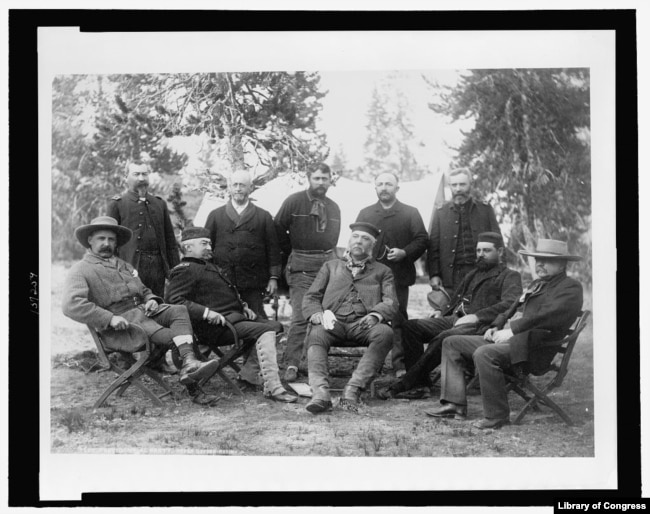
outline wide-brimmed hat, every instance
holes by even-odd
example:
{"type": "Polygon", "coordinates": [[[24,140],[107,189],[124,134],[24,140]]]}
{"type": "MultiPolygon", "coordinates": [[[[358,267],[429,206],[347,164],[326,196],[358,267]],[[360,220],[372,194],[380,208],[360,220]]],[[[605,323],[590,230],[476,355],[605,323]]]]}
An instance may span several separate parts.
{"type": "Polygon", "coordinates": [[[121,246],[127,243],[132,238],[132,231],[125,227],[119,225],[116,219],[108,216],[101,216],[92,220],[90,224],[81,226],[75,229],[75,235],[81,245],[89,249],[88,237],[93,233],[100,230],[109,230],[115,232],[117,240],[117,247],[121,246]]]}
{"type": "Polygon", "coordinates": [[[568,247],[567,243],[562,241],[549,239],[539,239],[537,243],[536,251],[532,252],[524,250],[519,250],[520,254],[527,256],[537,257],[549,259],[560,259],[570,261],[575,261],[582,260],[582,257],[568,254],[568,247]]]}
{"type": "Polygon", "coordinates": [[[433,290],[427,294],[427,300],[429,304],[434,310],[438,310],[444,312],[447,310],[451,302],[450,296],[444,288],[445,287],[440,286],[439,290],[433,290]]]}

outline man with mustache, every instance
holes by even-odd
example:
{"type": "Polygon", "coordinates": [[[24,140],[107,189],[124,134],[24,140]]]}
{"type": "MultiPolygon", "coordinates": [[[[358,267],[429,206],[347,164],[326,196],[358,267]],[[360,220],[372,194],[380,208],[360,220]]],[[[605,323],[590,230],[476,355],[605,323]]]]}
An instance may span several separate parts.
{"type": "Polygon", "coordinates": [[[286,391],[280,381],[276,356],[276,334],[282,331],[282,325],[278,322],[258,318],[257,314],[243,301],[236,288],[212,261],[210,233],[207,229],[199,227],[185,228],[181,236],[182,262],[171,271],[165,297],[169,303],[186,306],[196,334],[201,344],[219,346],[233,344],[232,333],[224,325],[225,319],[234,326],[239,338],[248,346],[254,346],[255,350],[241,371],[241,377],[252,383],[257,383],[256,376],[260,367],[265,396],[275,401],[287,403],[295,402],[297,398],[286,391]]]}
{"type": "Polygon", "coordinates": [[[120,249],[119,256],[136,268],[143,283],[159,297],[163,297],[166,274],[180,261],[178,246],[166,201],[161,197],[152,195],[148,192],[150,168],[145,162],[129,162],[126,166],[125,180],[129,190],[124,194],[114,196],[108,206],[107,215],[117,220],[119,224],[128,228],[133,232],[134,237],[120,249]]]}
{"type": "Polygon", "coordinates": [[[272,217],[268,212],[253,204],[249,199],[253,186],[249,172],[242,170],[235,170],[228,179],[228,190],[230,194],[230,200],[227,204],[212,211],[208,216],[205,226],[209,231],[214,257],[214,263],[221,268],[225,275],[237,288],[242,298],[257,315],[266,319],[263,302],[263,294],[272,295],[276,293],[282,265],[280,247],[272,217]]]}
{"type": "Polygon", "coordinates": [[[374,251],[374,258],[391,269],[394,275],[396,292],[399,305],[399,313],[393,321],[394,337],[393,348],[391,352],[392,366],[397,377],[404,375],[404,350],[402,344],[402,325],[408,318],[409,287],[415,283],[416,273],[414,262],[427,250],[428,235],[421,216],[417,208],[402,203],[396,197],[399,187],[399,178],[394,173],[381,173],[374,179],[378,202],[361,210],[356,221],[371,223],[381,230],[374,251]]]}
{"type": "Polygon", "coordinates": [[[549,343],[560,340],[575,321],[582,308],[583,290],[579,282],[566,275],[567,262],[581,260],[579,256],[570,255],[566,242],[539,238],[535,252],[520,250],[520,254],[534,258],[537,277],[508,309],[497,317],[483,336],[453,335],[443,340],[442,359],[441,392],[439,404],[424,413],[430,416],[465,419],[467,407],[465,387],[465,370],[472,361],[479,378],[485,418],[476,422],[472,425],[480,429],[496,429],[510,422],[509,417],[510,413],[504,371],[509,370],[518,375],[533,371],[546,369],[557,353],[557,347],[549,343]]]}
{"type": "Polygon", "coordinates": [[[434,209],[428,248],[427,263],[431,288],[437,290],[443,287],[450,291],[455,291],[466,274],[474,268],[476,243],[478,235],[483,232],[500,232],[494,211],[488,203],[474,200],[471,194],[472,175],[468,168],[459,168],[449,172],[447,181],[452,193],[452,200],[434,209]]]}
{"type": "Polygon", "coordinates": [[[206,394],[198,388],[197,382],[212,375],[218,366],[218,361],[199,362],[194,353],[193,334],[187,309],[182,306],[164,304],[162,299],[143,284],[133,266],[115,255],[117,248],[127,244],[132,237],[132,232],[127,228],[120,226],[113,217],[97,217],[89,224],[75,229],[75,237],[87,250],[82,260],[73,265],[65,281],[62,303],[63,313],[74,320],[88,325],[110,337],[117,331],[126,330],[131,323],[136,323],[144,329],[152,343],[159,349],[162,356],[170,348],[176,348],[182,360],[182,367],[180,371],[180,382],[186,386],[195,403],[204,404],[214,403],[218,398],[206,394]]]}
{"type": "Polygon", "coordinates": [[[340,232],[341,217],[339,205],[325,195],[332,183],[331,169],[324,162],[307,172],[309,183],[308,190],[292,194],[283,203],[274,219],[282,253],[287,260],[285,273],[288,284],[292,313],[284,357],[286,369],[283,379],[287,382],[294,382],[298,377],[299,368],[304,373],[305,349],[305,338],[308,322],[303,316],[301,308],[304,296],[324,263],[336,258],[336,247],[340,232]]]}
{"type": "Polygon", "coordinates": [[[441,350],[442,342],[447,336],[467,334],[476,335],[484,333],[497,316],[503,312],[520,296],[522,291],[521,276],[517,271],[511,270],[501,263],[504,252],[504,243],[500,234],[493,232],[479,233],[476,249],[476,267],[466,275],[451,299],[451,303],[444,313],[435,310],[433,317],[406,321],[403,330],[403,338],[407,373],[398,381],[387,388],[378,391],[377,396],[383,399],[395,397],[402,398],[423,398],[430,390],[431,385],[429,373],[441,363],[441,350]],[[424,343],[429,343],[425,352],[424,343]]]}
{"type": "Polygon", "coordinates": [[[304,297],[302,312],[311,325],[307,339],[308,355],[309,383],[312,391],[312,399],[306,407],[308,412],[317,413],[330,409],[332,405],[330,395],[327,358],[330,346],[348,342],[353,346],[368,346],[345,387],[339,405],[345,409],[357,412],[360,394],[380,368],[392,344],[393,332],[388,324],[395,316],[397,309],[393,275],[388,267],[375,261],[372,256],[373,247],[379,234],[378,228],[369,223],[357,222],[350,225],[352,231],[347,250],[343,258],[326,262],[321,269],[304,297]]]}

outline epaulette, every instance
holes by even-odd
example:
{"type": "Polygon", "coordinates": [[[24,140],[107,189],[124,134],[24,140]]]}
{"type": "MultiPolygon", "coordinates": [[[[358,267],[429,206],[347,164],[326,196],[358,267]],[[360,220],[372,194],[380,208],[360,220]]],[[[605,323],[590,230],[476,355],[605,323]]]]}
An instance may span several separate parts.
{"type": "Polygon", "coordinates": [[[157,195],[154,195],[154,197],[164,201],[164,200],[161,196],[157,195]]]}
{"type": "Polygon", "coordinates": [[[120,195],[116,195],[111,198],[111,199],[116,201],[121,200],[121,196],[120,195]]]}
{"type": "Polygon", "coordinates": [[[172,270],[173,271],[187,267],[191,266],[190,265],[190,263],[186,262],[182,262],[175,266],[172,270]]]}

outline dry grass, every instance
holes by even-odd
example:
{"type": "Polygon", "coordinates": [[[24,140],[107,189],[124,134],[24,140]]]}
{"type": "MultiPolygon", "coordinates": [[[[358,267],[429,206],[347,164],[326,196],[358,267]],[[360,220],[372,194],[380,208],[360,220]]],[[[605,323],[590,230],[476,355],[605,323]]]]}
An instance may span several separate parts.
{"type": "MultiPolygon", "coordinates": [[[[264,399],[260,393],[246,393],[243,398],[234,395],[217,377],[206,387],[207,391],[222,397],[214,408],[202,408],[191,403],[174,375],[166,378],[181,399],[166,399],[164,408],[156,407],[138,391],[130,388],[122,398],[111,397],[107,406],[93,411],[92,405],[113,378],[112,372],[85,372],[94,362],[94,345],[85,327],[65,318],[60,312],[60,286],[66,273],[63,264],[53,268],[53,305],[51,403],[51,447],[53,452],[70,453],[206,453],[232,455],[279,455],[485,457],[588,457],[594,455],[592,331],[590,323],[579,340],[565,384],[552,395],[575,421],[577,426],[568,427],[548,409],[529,414],[521,426],[509,426],[497,431],[477,431],[468,422],[430,419],[421,412],[437,400],[438,391],[434,391],[433,399],[383,401],[363,396],[364,404],[358,414],[338,410],[315,416],[303,409],[308,399],[301,399],[300,403],[285,405],[264,399]]],[[[411,317],[427,315],[426,285],[417,285],[413,287],[411,317]]],[[[482,417],[480,396],[469,396],[469,420],[482,417]]],[[[350,368],[350,362],[332,358],[331,366],[334,376],[350,368]]],[[[510,400],[513,412],[522,405],[522,401],[513,395],[510,400]]],[[[347,378],[333,377],[333,387],[342,387],[347,378]]],[[[591,308],[591,298],[585,302],[585,308],[591,308]]]]}

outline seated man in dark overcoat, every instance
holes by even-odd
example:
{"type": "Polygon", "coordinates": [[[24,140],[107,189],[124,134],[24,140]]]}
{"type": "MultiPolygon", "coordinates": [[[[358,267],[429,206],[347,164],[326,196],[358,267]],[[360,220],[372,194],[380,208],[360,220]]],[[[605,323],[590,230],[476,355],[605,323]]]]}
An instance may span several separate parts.
{"type": "Polygon", "coordinates": [[[191,227],[184,230],[181,236],[182,261],[171,272],[165,291],[165,298],[169,303],[183,305],[187,308],[196,334],[201,344],[218,345],[233,344],[232,334],[224,325],[225,319],[233,325],[239,338],[247,345],[256,347],[241,372],[242,378],[252,383],[256,383],[258,369],[261,369],[262,378],[265,396],[275,401],[288,403],[297,401],[297,397],[288,393],[281,384],[277,362],[276,341],[276,334],[282,331],[282,325],[277,322],[260,319],[241,298],[237,289],[226,277],[219,267],[212,263],[210,232],[205,228],[191,227]]]}
{"type": "MultiPolygon", "coordinates": [[[[498,315],[505,311],[520,295],[522,291],[521,277],[519,272],[510,269],[503,263],[504,245],[501,235],[495,232],[479,233],[476,249],[476,267],[464,277],[459,287],[450,299],[450,303],[443,313],[436,310],[431,318],[408,320],[403,327],[403,337],[404,357],[407,373],[389,387],[378,391],[377,396],[383,399],[394,397],[421,398],[430,392],[431,382],[429,376],[430,372],[441,363],[441,349],[443,338],[453,335],[481,335],[487,330],[498,315]],[[424,352],[424,343],[429,345],[424,352]]],[[[432,292],[440,294],[441,290],[432,292]]]]}

